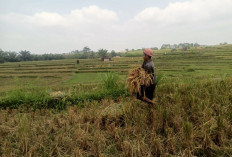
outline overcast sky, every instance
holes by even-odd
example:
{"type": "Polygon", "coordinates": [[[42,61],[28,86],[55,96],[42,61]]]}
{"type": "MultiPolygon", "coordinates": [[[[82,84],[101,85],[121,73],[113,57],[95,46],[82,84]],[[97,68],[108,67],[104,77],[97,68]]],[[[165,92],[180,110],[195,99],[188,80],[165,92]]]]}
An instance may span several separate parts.
{"type": "Polygon", "coordinates": [[[0,49],[7,51],[13,51],[28,50],[33,53],[41,54],[46,53],[65,53],[74,50],[81,50],[85,45],[91,49],[96,51],[101,48],[112,50],[121,51],[127,49],[135,49],[149,47],[159,47],[163,44],[176,44],[185,42],[211,45],[223,42],[232,43],[232,0],[138,0],[0,0],[0,49]]]}

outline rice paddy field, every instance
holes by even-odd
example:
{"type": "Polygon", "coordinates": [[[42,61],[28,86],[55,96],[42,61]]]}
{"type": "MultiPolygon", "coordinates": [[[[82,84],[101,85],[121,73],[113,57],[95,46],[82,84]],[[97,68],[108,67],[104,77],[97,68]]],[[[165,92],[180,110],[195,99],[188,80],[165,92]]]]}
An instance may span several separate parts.
{"type": "MultiPolygon", "coordinates": [[[[86,59],[80,60],[80,64],[76,64],[76,60],[64,60],[42,61],[8,63],[0,64],[0,88],[1,86],[0,94],[14,88],[19,84],[37,83],[41,86],[45,86],[55,90],[62,89],[80,83],[84,84],[93,83],[102,83],[102,74],[110,71],[117,72],[124,81],[130,69],[141,66],[143,60],[141,51],[136,51],[134,52],[128,52],[128,55],[134,54],[134,56],[141,56],[139,57],[127,57],[113,58],[113,61],[107,62],[103,62],[99,59],[86,59]]],[[[168,78],[175,78],[183,80],[191,78],[198,79],[206,78],[207,79],[219,78],[232,75],[232,46],[221,46],[207,47],[195,49],[191,49],[187,51],[170,52],[170,50],[157,50],[153,59],[156,67],[157,73],[163,75],[168,78]]]]}
{"type": "Polygon", "coordinates": [[[5,157],[14,156],[95,156],[103,157],[110,156],[136,156],[228,156],[232,156],[232,44],[222,46],[210,46],[190,49],[186,51],[156,50],[153,60],[159,80],[155,94],[156,106],[151,106],[135,99],[135,96],[129,94],[125,83],[129,70],[141,66],[143,60],[141,51],[135,51],[127,52],[126,57],[116,57],[108,62],[104,62],[99,59],[81,59],[77,65],[76,60],[61,60],[5,63],[0,65],[0,155],[5,157]]]}

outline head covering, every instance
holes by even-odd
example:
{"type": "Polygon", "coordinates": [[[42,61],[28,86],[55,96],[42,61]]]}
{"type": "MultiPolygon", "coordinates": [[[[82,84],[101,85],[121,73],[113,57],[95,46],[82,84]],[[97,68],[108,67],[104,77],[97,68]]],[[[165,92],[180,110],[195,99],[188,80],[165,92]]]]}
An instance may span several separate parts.
{"type": "Polygon", "coordinates": [[[149,48],[145,48],[143,52],[145,54],[151,57],[152,57],[153,53],[153,50],[149,48]]]}

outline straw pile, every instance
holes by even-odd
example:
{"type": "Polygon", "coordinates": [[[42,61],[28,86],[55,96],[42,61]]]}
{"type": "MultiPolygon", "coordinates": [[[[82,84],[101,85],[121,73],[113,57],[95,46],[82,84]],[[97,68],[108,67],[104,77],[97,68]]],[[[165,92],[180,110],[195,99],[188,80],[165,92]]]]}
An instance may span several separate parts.
{"type": "Polygon", "coordinates": [[[139,68],[132,69],[129,73],[128,75],[127,82],[128,87],[131,94],[135,93],[139,93],[141,96],[141,86],[148,86],[152,83],[153,79],[153,75],[152,74],[148,74],[144,69],[139,67],[139,68]]]}
{"type": "Polygon", "coordinates": [[[110,105],[103,110],[102,109],[101,115],[104,116],[116,117],[118,115],[122,115],[123,113],[122,105],[120,104],[110,104],[110,105]]]}

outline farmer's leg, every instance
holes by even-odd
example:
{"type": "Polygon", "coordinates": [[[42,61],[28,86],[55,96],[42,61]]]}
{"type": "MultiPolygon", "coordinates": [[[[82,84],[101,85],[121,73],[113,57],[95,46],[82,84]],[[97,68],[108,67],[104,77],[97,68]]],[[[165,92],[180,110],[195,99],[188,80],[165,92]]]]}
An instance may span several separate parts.
{"type": "Polygon", "coordinates": [[[154,93],[156,85],[157,84],[153,84],[149,86],[147,88],[146,86],[145,92],[146,90],[145,94],[146,92],[146,97],[151,100],[154,98],[154,93]]]}

